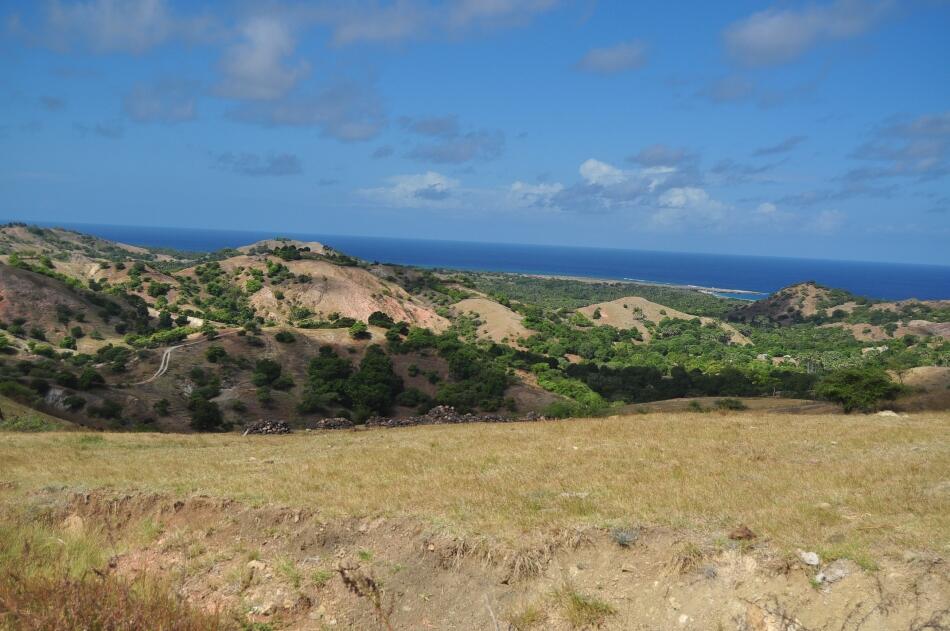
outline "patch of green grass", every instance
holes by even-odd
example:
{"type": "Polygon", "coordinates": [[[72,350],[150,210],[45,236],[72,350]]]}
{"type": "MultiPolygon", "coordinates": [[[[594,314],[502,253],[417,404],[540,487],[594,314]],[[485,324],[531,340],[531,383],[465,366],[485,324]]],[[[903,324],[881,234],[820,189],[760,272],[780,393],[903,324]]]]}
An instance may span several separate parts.
{"type": "Polygon", "coordinates": [[[0,431],[19,432],[46,432],[62,430],[64,425],[38,416],[28,415],[30,416],[18,416],[0,421],[0,431]]]}
{"type": "Polygon", "coordinates": [[[527,631],[538,627],[544,623],[547,619],[547,614],[539,607],[535,604],[529,604],[525,606],[511,611],[505,616],[505,620],[514,631],[527,631]]]}
{"type": "Polygon", "coordinates": [[[334,572],[321,568],[312,572],[310,577],[313,584],[316,588],[322,588],[329,582],[334,575],[334,572]]]}
{"type": "Polygon", "coordinates": [[[302,583],[302,575],[295,562],[288,557],[281,557],[276,560],[275,565],[276,570],[282,574],[288,581],[292,585],[295,590],[299,590],[302,583]]]}
{"type": "Polygon", "coordinates": [[[843,543],[830,544],[819,548],[817,551],[823,562],[828,563],[840,559],[849,559],[866,571],[872,572],[880,569],[876,561],[853,542],[845,542],[843,543]]]}
{"type": "Polygon", "coordinates": [[[358,558],[362,561],[366,562],[370,562],[373,558],[373,552],[369,550],[360,550],[357,554],[358,558]]]}
{"type": "Polygon", "coordinates": [[[579,592],[570,586],[565,586],[555,592],[554,596],[563,616],[573,628],[597,627],[603,624],[608,616],[612,615],[617,611],[610,604],[591,596],[579,592]]]}

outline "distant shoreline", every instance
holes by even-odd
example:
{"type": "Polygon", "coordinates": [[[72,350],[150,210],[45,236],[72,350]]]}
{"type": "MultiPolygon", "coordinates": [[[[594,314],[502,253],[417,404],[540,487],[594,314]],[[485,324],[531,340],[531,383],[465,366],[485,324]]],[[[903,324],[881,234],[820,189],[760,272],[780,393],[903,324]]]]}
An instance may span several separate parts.
{"type": "MultiPolygon", "coordinates": [[[[507,272],[499,271],[490,271],[489,273],[513,275],[533,278],[566,280],[591,283],[621,283],[633,285],[639,285],[661,287],[693,291],[720,297],[729,298],[718,294],[730,294],[760,296],[768,296],[769,292],[701,286],[692,284],[681,284],[657,282],[639,279],[625,278],[621,279],[566,275],[507,272]]],[[[750,300],[743,298],[734,298],[738,300],[750,300]]],[[[457,271],[473,271],[471,270],[453,270],[457,271]]]]}

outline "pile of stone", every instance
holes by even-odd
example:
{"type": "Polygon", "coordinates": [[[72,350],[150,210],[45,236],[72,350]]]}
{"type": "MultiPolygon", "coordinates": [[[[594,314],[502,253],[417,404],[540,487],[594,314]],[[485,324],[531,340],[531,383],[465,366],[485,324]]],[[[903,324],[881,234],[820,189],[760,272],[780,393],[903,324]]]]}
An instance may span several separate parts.
{"type": "Polygon", "coordinates": [[[243,434],[246,436],[250,434],[271,435],[287,434],[291,433],[291,428],[285,421],[265,420],[260,420],[247,426],[243,434]]]}
{"type": "Polygon", "coordinates": [[[312,427],[314,429],[349,429],[353,427],[354,423],[348,419],[340,417],[336,417],[332,418],[324,418],[315,422],[312,427]]]}
{"type": "Polygon", "coordinates": [[[541,420],[545,418],[532,412],[523,417],[508,417],[496,414],[484,413],[480,414],[470,413],[459,413],[453,406],[437,406],[422,415],[401,418],[379,417],[371,417],[366,422],[367,427],[399,427],[419,425],[444,424],[455,424],[481,422],[514,422],[528,420],[541,420]]]}

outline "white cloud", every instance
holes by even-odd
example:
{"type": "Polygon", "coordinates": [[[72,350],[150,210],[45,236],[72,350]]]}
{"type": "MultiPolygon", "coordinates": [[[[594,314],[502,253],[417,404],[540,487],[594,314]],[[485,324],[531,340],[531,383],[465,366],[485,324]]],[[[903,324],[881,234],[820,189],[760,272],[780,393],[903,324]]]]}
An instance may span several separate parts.
{"type": "Polygon", "coordinates": [[[32,25],[16,20],[16,30],[25,32],[28,37],[57,49],[79,46],[100,53],[122,52],[140,54],[173,38],[179,38],[191,41],[206,39],[212,29],[211,21],[203,17],[190,17],[176,14],[164,0],[88,0],[73,2],[51,0],[47,5],[40,24],[32,25]]]}
{"type": "Polygon", "coordinates": [[[782,10],[770,9],[756,13],[730,26],[723,35],[728,49],[735,58],[747,65],[768,65],[788,62],[803,54],[812,47],[824,41],[846,39],[860,35],[869,30],[880,21],[894,4],[893,0],[837,0],[822,6],[812,5],[799,10],[787,9],[782,10]]]}
{"type": "Polygon", "coordinates": [[[565,187],[559,183],[546,183],[532,184],[519,181],[514,182],[509,189],[508,199],[512,206],[517,207],[538,207],[549,206],[551,201],[552,197],[561,192],[565,187]]]}
{"type": "Polygon", "coordinates": [[[647,62],[647,47],[645,43],[639,40],[635,40],[608,47],[591,49],[584,56],[577,64],[578,69],[588,72],[604,74],[614,74],[642,67],[647,62]]]}
{"type": "Polygon", "coordinates": [[[386,4],[373,1],[350,0],[329,6],[318,6],[309,13],[316,22],[328,25],[332,30],[333,42],[338,45],[371,42],[398,42],[413,39],[430,39],[448,34],[458,36],[469,32],[516,26],[530,21],[534,16],[550,10],[558,4],[558,0],[454,0],[432,3],[415,0],[402,0],[386,4]]]}
{"type": "Polygon", "coordinates": [[[695,187],[679,187],[669,189],[659,196],[658,203],[661,208],[650,217],[652,227],[663,230],[672,230],[690,227],[704,229],[722,229],[726,220],[726,205],[710,197],[706,190],[695,187]]]}
{"type": "Polygon", "coordinates": [[[625,181],[627,177],[621,169],[595,159],[591,158],[582,163],[579,168],[579,172],[581,176],[587,183],[602,186],[609,186],[619,184],[625,181]]]}
{"type": "Polygon", "coordinates": [[[384,206],[402,208],[432,208],[457,206],[457,201],[453,197],[459,186],[459,181],[433,171],[429,171],[425,173],[393,176],[386,180],[388,186],[359,190],[359,194],[384,206]]]}
{"type": "Polygon", "coordinates": [[[769,202],[765,202],[760,204],[755,210],[755,214],[765,217],[773,217],[777,214],[778,210],[776,205],[769,202]]]}
{"type": "Polygon", "coordinates": [[[230,98],[254,100],[272,100],[285,95],[309,70],[309,64],[303,60],[289,66],[286,59],[295,51],[295,41],[289,26],[277,18],[264,16],[249,19],[240,29],[242,41],[231,47],[225,54],[221,66],[225,76],[219,87],[219,94],[230,98]]]}

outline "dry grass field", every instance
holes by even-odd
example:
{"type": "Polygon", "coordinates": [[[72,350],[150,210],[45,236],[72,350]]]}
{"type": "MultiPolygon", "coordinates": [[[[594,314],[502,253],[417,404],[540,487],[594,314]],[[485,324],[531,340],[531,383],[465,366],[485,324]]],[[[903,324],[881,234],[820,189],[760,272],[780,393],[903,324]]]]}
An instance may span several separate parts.
{"type": "MultiPolygon", "coordinates": [[[[618,580],[664,581],[684,603],[697,593],[710,600],[668,611],[672,625],[686,614],[695,629],[733,615],[712,606],[715,597],[676,576],[713,577],[727,570],[750,573],[744,580],[708,582],[720,589],[741,590],[789,589],[789,580],[811,600],[797,597],[798,616],[824,616],[822,624],[836,621],[834,610],[809,580],[817,568],[781,573],[799,549],[817,551],[823,562],[848,558],[870,587],[875,579],[887,586],[908,576],[907,555],[940,560],[950,551],[950,413],[921,413],[903,417],[748,413],[667,413],[551,422],[414,427],[396,430],[313,432],[274,436],[54,433],[0,434],[0,501],[7,524],[18,523],[41,507],[54,512],[44,527],[69,530],[71,519],[90,525],[107,523],[119,571],[136,574],[135,568],[191,568],[175,576],[177,589],[206,610],[213,604],[240,608],[278,628],[319,628],[331,618],[361,629],[383,620],[364,599],[350,595],[342,584],[324,587],[345,553],[384,578],[392,598],[434,598],[395,608],[393,628],[424,628],[420,621],[442,621],[429,628],[491,628],[489,616],[546,620],[536,628],[635,628],[638,614],[618,580]],[[283,618],[255,608],[265,584],[280,583],[285,605],[283,618]],[[270,569],[270,582],[233,575],[254,562],[270,569]],[[752,542],[732,542],[727,534],[742,523],[759,536],[752,542]],[[617,537],[617,532],[644,533],[636,552],[617,537]],[[464,608],[478,608],[480,623],[464,624],[464,608]],[[591,547],[583,561],[570,556],[585,544],[591,547]],[[501,609],[485,608],[482,592],[501,609]],[[467,555],[482,564],[465,566],[467,555]],[[302,593],[312,606],[300,608],[302,593]]],[[[950,598],[945,577],[920,579],[918,603],[950,598]]],[[[860,628],[947,628],[911,626],[923,612],[908,610],[907,616],[860,628]]],[[[868,595],[855,577],[853,600],[867,603],[868,595]]],[[[747,625],[722,628],[761,629],[821,628],[747,625]]],[[[938,565],[928,565],[919,576],[931,577],[938,565]]],[[[762,604],[763,621],[776,614],[762,604]]],[[[760,615],[742,608],[743,621],[760,615]]],[[[7,548],[4,559],[18,558],[7,548]]]]}

